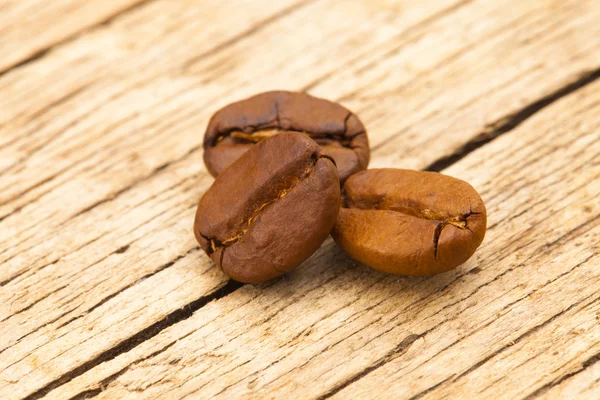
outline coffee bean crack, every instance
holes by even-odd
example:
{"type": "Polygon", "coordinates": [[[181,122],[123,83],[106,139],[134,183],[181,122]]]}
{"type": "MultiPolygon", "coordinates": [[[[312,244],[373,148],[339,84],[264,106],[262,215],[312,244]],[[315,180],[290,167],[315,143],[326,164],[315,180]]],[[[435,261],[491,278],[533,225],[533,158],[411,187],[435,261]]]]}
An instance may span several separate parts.
{"type": "Polygon", "coordinates": [[[438,251],[439,241],[442,231],[447,225],[451,225],[456,227],[462,230],[468,230],[472,232],[467,225],[467,218],[472,215],[477,214],[472,211],[462,216],[456,216],[448,218],[439,222],[434,231],[433,241],[434,253],[434,259],[437,259],[438,251]]]}
{"type": "MultiPolygon", "coordinates": [[[[370,209],[398,212],[418,218],[435,221],[439,221],[434,231],[433,240],[434,259],[437,259],[438,253],[439,241],[442,231],[446,226],[451,225],[462,230],[469,230],[472,234],[473,232],[468,226],[468,218],[473,215],[482,214],[471,210],[466,214],[458,216],[446,217],[433,211],[428,209],[416,210],[410,207],[400,209],[394,208],[390,209],[380,204],[370,209]]],[[[352,208],[347,206],[345,191],[342,195],[342,207],[347,208],[352,208]]]]}
{"type": "Polygon", "coordinates": [[[302,133],[307,135],[321,145],[328,144],[332,142],[337,142],[343,147],[352,149],[351,142],[354,137],[366,133],[363,129],[349,138],[346,137],[348,129],[348,120],[353,114],[349,111],[344,120],[344,131],[339,135],[334,134],[318,133],[281,128],[281,123],[279,115],[279,108],[276,102],[276,119],[265,125],[259,126],[247,126],[242,130],[236,129],[228,132],[224,132],[217,137],[215,145],[221,142],[227,137],[231,137],[239,140],[243,142],[254,143],[258,143],[267,138],[283,132],[298,133],[302,133]]]}
{"type": "Polygon", "coordinates": [[[238,130],[232,131],[218,137],[217,139],[217,143],[221,142],[228,136],[243,142],[254,143],[258,143],[261,141],[277,134],[286,132],[293,133],[301,133],[305,134],[318,143],[318,144],[323,145],[333,142],[339,143],[343,147],[352,149],[351,142],[353,138],[344,138],[341,136],[330,134],[314,133],[303,131],[302,132],[293,130],[278,128],[264,128],[266,129],[261,129],[248,133],[238,130]]]}

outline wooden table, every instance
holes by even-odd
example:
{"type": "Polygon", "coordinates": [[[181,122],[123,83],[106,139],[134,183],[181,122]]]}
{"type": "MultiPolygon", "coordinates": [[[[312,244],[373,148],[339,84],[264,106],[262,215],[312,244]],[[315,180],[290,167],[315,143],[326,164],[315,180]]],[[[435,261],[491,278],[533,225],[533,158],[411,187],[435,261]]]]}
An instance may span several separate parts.
{"type": "Polygon", "coordinates": [[[466,398],[600,398],[600,3],[596,0],[428,0],[424,1],[264,0],[0,0],[0,399],[237,398],[411,398],[415,399],[466,398]],[[261,285],[244,285],[231,281],[200,251],[191,231],[196,202],[213,181],[203,165],[201,143],[209,116],[226,103],[269,89],[299,90],[340,102],[358,114],[370,131],[372,166],[436,170],[468,181],[480,192],[488,207],[489,223],[486,239],[470,261],[450,273],[422,278],[391,276],[373,271],[347,257],[329,238],[311,259],[281,279],[261,285]]]}

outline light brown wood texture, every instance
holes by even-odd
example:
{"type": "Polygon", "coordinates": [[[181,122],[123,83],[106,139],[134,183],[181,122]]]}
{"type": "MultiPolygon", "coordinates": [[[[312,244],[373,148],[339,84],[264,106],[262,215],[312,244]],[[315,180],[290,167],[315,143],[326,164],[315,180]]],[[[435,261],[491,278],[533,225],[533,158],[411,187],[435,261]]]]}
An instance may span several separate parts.
{"type": "Polygon", "coordinates": [[[454,397],[517,398],[526,396],[596,360],[600,349],[598,270],[600,243],[600,144],[597,139],[600,128],[600,81],[553,104],[512,132],[472,153],[444,172],[473,182],[487,201],[491,225],[486,241],[474,260],[454,272],[430,278],[403,278],[374,273],[346,258],[329,242],[306,266],[273,284],[260,287],[245,286],[224,298],[203,307],[190,318],[166,330],[135,349],[93,369],[65,385],[55,393],[66,396],[101,387],[100,399],[136,397],[140,391],[149,396],[209,398],[218,394],[227,399],[249,394],[258,397],[320,397],[335,393],[338,398],[393,397],[454,397]],[[520,157],[517,164],[508,154],[520,157]]]}
{"type": "Polygon", "coordinates": [[[156,397],[435,398],[598,398],[600,387],[600,311],[598,304],[600,153],[600,5],[594,1],[519,2],[467,1],[345,1],[339,0],[233,1],[28,2],[1,2],[0,35],[11,40],[0,80],[0,398],[141,398],[156,397]],[[260,91],[278,88],[300,90],[338,101],[355,111],[369,129],[373,167],[431,168],[464,179],[479,190],[489,210],[488,236],[472,260],[454,271],[430,278],[395,277],[378,273],[354,262],[329,239],[306,264],[279,280],[256,286],[231,283],[197,247],[191,229],[196,202],[212,181],[202,162],[201,139],[209,117],[223,104],[260,91]],[[24,29],[32,18],[53,33],[46,36],[24,29]]]}
{"type": "Polygon", "coordinates": [[[59,43],[98,25],[109,23],[111,18],[122,13],[147,0],[113,0],[109,1],[97,0],[80,1],[76,0],[54,0],[50,1],[30,0],[0,0],[0,16],[2,23],[0,27],[0,73],[34,58],[43,56],[45,51],[59,43]]]}

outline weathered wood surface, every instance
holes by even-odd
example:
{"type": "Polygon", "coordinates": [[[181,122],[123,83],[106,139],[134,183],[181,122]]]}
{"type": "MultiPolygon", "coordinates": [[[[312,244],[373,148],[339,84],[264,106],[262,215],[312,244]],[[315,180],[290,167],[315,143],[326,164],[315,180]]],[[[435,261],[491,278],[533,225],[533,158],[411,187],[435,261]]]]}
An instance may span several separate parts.
{"type": "Polygon", "coordinates": [[[0,398],[137,397],[288,396],[356,398],[392,395],[399,397],[598,397],[600,338],[598,299],[600,154],[600,25],[600,5],[594,1],[519,2],[467,1],[385,2],[314,0],[276,2],[166,1],[62,2],[39,8],[40,22],[54,26],[55,37],[22,33],[36,1],[0,3],[0,11],[10,10],[12,19],[1,19],[0,37],[12,38],[6,70],[0,80],[0,398]],[[330,240],[303,266],[277,282],[255,286],[233,284],[198,249],[190,230],[196,201],[212,181],[202,164],[200,145],[208,117],[221,105],[249,94],[275,88],[303,90],[341,102],[358,113],[368,127],[373,149],[372,165],[436,169],[472,182],[489,206],[489,234],[476,257],[455,271],[431,278],[389,277],[352,262],[330,240]],[[54,21],[60,7],[82,8],[54,21]],[[84,18],[86,7],[102,9],[84,18]],[[38,57],[27,56],[58,43],[38,57]]]}
{"type": "Polygon", "coordinates": [[[53,0],[48,2],[37,0],[0,0],[0,18],[2,25],[0,29],[0,73],[18,65],[44,55],[47,50],[61,42],[97,25],[109,23],[112,18],[147,0],[113,0],[109,1],[97,0],[80,1],[76,0],[53,0]]]}

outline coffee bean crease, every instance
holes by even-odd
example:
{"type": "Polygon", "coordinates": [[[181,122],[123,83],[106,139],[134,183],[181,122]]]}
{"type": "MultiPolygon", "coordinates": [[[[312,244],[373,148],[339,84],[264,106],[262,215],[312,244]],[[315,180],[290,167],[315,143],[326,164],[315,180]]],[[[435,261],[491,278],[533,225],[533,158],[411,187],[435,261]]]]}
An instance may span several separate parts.
{"type": "Polygon", "coordinates": [[[356,115],[341,105],[303,93],[280,91],[264,93],[227,105],[215,113],[209,122],[203,142],[205,162],[209,171],[213,176],[217,176],[253,146],[270,137],[284,133],[303,133],[320,145],[323,153],[335,159],[341,183],[345,181],[352,174],[367,168],[370,157],[370,153],[366,129],[356,115]]]}
{"type": "MultiPolygon", "coordinates": [[[[245,233],[247,233],[251,228],[254,222],[266,211],[267,207],[271,205],[275,202],[283,198],[289,193],[300,183],[310,176],[319,158],[327,159],[335,164],[335,163],[329,156],[321,155],[317,156],[315,155],[313,163],[307,168],[303,172],[300,178],[293,175],[283,178],[284,182],[291,178],[292,183],[288,185],[285,184],[276,191],[276,195],[275,197],[264,202],[255,208],[253,212],[246,221],[241,224],[244,228],[232,236],[223,240],[219,240],[218,238],[206,236],[200,232],[198,233],[210,243],[210,253],[214,253],[219,248],[226,248],[242,240],[245,233]]],[[[224,257],[222,253],[220,257],[224,257]]]]}
{"type": "Polygon", "coordinates": [[[466,182],[438,173],[393,169],[374,169],[359,172],[346,181],[343,191],[343,205],[332,233],[336,242],[354,258],[374,268],[387,272],[409,275],[427,275],[447,271],[466,261],[481,243],[484,238],[487,218],[484,204],[477,192],[466,182]]]}

